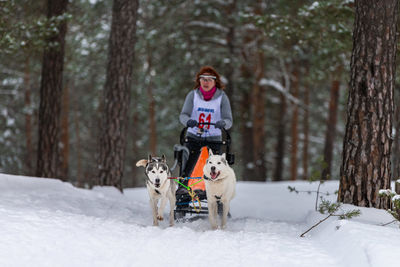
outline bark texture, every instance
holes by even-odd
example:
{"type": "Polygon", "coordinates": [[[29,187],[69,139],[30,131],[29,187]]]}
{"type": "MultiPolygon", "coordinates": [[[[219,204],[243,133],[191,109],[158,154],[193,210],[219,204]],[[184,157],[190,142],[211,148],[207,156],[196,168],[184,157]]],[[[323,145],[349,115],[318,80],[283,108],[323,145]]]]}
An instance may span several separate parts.
{"type": "Polygon", "coordinates": [[[282,181],[283,179],[284,163],[285,149],[286,145],[285,138],[286,134],[287,112],[287,103],[286,96],[282,93],[280,93],[280,103],[279,114],[277,134],[276,139],[277,137],[276,152],[276,161],[274,174],[272,178],[273,181],[282,181]]]}
{"type": "Polygon", "coordinates": [[[99,174],[98,176],[100,185],[110,185],[119,188],[122,192],[122,181],[126,148],[126,140],[128,120],[128,111],[130,100],[130,92],[132,81],[133,66],[137,16],[138,0],[113,0],[112,21],[109,45],[107,72],[104,97],[102,125],[102,131],[100,135],[99,152],[99,174]]]}
{"type": "MultiPolygon", "coordinates": [[[[293,106],[293,110],[291,124],[291,157],[290,174],[291,180],[296,180],[297,178],[297,167],[298,161],[297,157],[298,145],[298,118],[299,114],[298,109],[298,105],[294,103],[293,106]]],[[[293,79],[292,84],[293,98],[294,96],[297,100],[298,99],[299,91],[299,74],[297,70],[298,69],[295,69],[292,74],[293,79]]]]}
{"type": "MultiPolygon", "coordinates": [[[[38,143],[36,176],[41,177],[56,177],[58,169],[58,152],[60,127],[60,115],[61,107],[62,85],[64,58],[65,37],[67,28],[67,24],[64,19],[57,26],[58,31],[47,39],[47,45],[43,55],[42,76],[40,90],[39,123],[38,143]]],[[[68,0],[47,0],[48,9],[47,14],[48,19],[63,15],[67,9],[68,0]]]]}
{"type": "Polygon", "coordinates": [[[343,149],[343,158],[340,173],[341,178],[340,183],[338,201],[366,207],[388,208],[388,203],[378,197],[379,190],[390,188],[391,174],[390,158],[391,154],[393,107],[393,97],[395,77],[396,29],[398,10],[398,0],[377,0],[375,1],[355,1],[356,8],[355,25],[353,36],[353,48],[351,62],[351,71],[350,88],[347,109],[347,121],[343,149]]]}

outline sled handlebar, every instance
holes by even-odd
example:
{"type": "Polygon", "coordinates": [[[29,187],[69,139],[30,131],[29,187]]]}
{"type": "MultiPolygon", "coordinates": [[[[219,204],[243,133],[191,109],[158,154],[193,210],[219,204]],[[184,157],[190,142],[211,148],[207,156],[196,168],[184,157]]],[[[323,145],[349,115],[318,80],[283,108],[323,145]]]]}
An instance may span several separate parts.
{"type": "MultiPolygon", "coordinates": [[[[204,140],[205,143],[227,145],[228,150],[229,152],[229,147],[231,143],[231,137],[228,131],[224,128],[221,129],[225,136],[225,140],[219,141],[210,141],[204,140]]],[[[183,128],[180,135],[180,142],[182,146],[185,143],[187,143],[187,140],[185,140],[185,134],[187,130],[189,127],[187,126],[183,128]]],[[[201,125],[211,125],[215,126],[216,123],[204,122],[198,124],[201,125]]]]}
{"type": "MultiPolygon", "coordinates": [[[[206,136],[204,139],[194,140],[194,142],[196,142],[202,147],[207,146],[212,144],[216,144],[225,146],[225,149],[227,160],[230,165],[234,164],[234,154],[231,154],[230,151],[231,137],[229,132],[224,128],[222,128],[223,135],[222,137],[222,141],[208,141],[206,136]]],[[[182,130],[180,134],[180,143],[183,147],[185,143],[189,143],[190,141],[185,136],[186,131],[187,133],[188,126],[187,126],[182,129],[182,130]]],[[[204,122],[203,125],[215,125],[215,123],[204,122]]]]}

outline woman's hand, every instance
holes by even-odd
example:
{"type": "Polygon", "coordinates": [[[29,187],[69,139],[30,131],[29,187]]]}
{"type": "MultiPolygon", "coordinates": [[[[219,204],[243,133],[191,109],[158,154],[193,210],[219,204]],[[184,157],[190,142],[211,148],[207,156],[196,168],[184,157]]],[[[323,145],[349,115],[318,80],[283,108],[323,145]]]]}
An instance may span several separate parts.
{"type": "Polygon", "coordinates": [[[187,125],[186,123],[187,126],[192,128],[193,127],[197,126],[198,124],[198,122],[196,120],[190,119],[187,121],[187,125]]]}
{"type": "Polygon", "coordinates": [[[220,120],[216,122],[215,127],[215,128],[222,129],[226,126],[226,124],[224,120],[220,120]]]}

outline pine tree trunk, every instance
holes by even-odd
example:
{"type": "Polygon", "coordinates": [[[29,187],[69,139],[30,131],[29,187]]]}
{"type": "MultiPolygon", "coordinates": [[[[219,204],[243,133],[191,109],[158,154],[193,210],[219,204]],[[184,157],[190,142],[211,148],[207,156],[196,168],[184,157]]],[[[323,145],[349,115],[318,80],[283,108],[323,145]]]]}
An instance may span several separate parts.
{"type": "Polygon", "coordinates": [[[33,166],[34,154],[33,150],[32,137],[32,125],[31,96],[30,73],[30,69],[29,65],[30,63],[30,59],[28,56],[25,63],[24,80],[25,95],[24,99],[25,111],[26,109],[25,116],[25,128],[26,142],[25,161],[26,171],[26,175],[30,176],[34,175],[33,166]]]}
{"type": "MultiPolygon", "coordinates": [[[[394,181],[396,181],[400,179],[400,105],[398,101],[395,101],[395,107],[396,105],[394,116],[394,122],[395,134],[393,142],[392,161],[392,171],[393,175],[392,176],[394,181]]],[[[395,183],[395,190],[397,194],[400,194],[400,183],[395,183]]],[[[398,92],[399,94],[399,90],[395,91],[397,98],[399,97],[398,92]]]]}
{"type": "Polygon", "coordinates": [[[334,79],[336,80],[332,81],[330,93],[329,111],[326,130],[324,150],[324,159],[325,167],[322,172],[322,180],[326,180],[331,178],[331,170],[333,155],[334,141],[336,133],[337,116],[339,95],[340,84],[339,80],[334,79]]]}
{"type": "MultiPolygon", "coordinates": [[[[262,33],[257,29],[253,38],[256,40],[256,44],[254,54],[254,77],[255,81],[252,90],[252,107],[253,105],[252,120],[253,127],[252,129],[253,151],[253,157],[255,165],[255,176],[253,180],[258,181],[266,181],[267,176],[267,172],[265,156],[266,152],[266,144],[265,123],[265,89],[259,84],[264,75],[264,53],[262,49],[263,42],[262,33]]],[[[261,0],[257,0],[257,2],[254,13],[261,16],[263,12],[263,5],[261,0]]]]}
{"type": "Polygon", "coordinates": [[[147,94],[149,103],[148,117],[149,123],[149,133],[150,151],[153,156],[156,156],[157,148],[157,131],[155,113],[156,109],[156,105],[154,96],[152,90],[153,83],[151,74],[152,70],[152,55],[150,47],[148,47],[147,51],[149,51],[147,56],[148,70],[146,75],[148,80],[147,90],[147,94]]]}
{"type": "Polygon", "coordinates": [[[61,136],[60,140],[61,145],[60,150],[60,165],[61,167],[59,171],[59,177],[64,181],[68,181],[69,161],[69,89],[68,85],[64,87],[62,98],[61,122],[61,136]]]}
{"type": "Polygon", "coordinates": [[[280,105],[278,123],[277,135],[276,156],[276,162],[275,171],[273,177],[272,176],[273,181],[282,181],[283,179],[283,173],[284,169],[283,167],[283,163],[285,152],[285,141],[286,131],[287,105],[287,101],[285,95],[282,93],[280,93],[280,105]]]}
{"type": "MultiPolygon", "coordinates": [[[[132,186],[135,187],[141,186],[144,184],[140,182],[142,178],[137,175],[138,173],[138,169],[136,166],[136,162],[141,159],[139,157],[138,159],[139,153],[139,148],[137,144],[137,141],[139,137],[138,127],[132,127],[131,135],[132,141],[133,139],[132,146],[132,153],[133,157],[131,177],[132,179],[132,186]]],[[[132,124],[134,125],[138,125],[139,121],[139,116],[138,111],[133,112],[132,120],[132,124]]]]}
{"type": "Polygon", "coordinates": [[[231,105],[232,113],[234,113],[235,104],[233,100],[234,98],[235,87],[234,80],[234,76],[235,60],[236,56],[235,51],[235,20],[236,16],[235,12],[236,8],[236,0],[232,0],[226,7],[226,15],[228,19],[228,31],[226,35],[226,39],[230,61],[226,67],[226,76],[228,81],[226,93],[231,101],[231,105]]]}
{"type": "Polygon", "coordinates": [[[102,185],[111,185],[117,187],[122,193],[122,180],[124,168],[125,153],[128,118],[128,112],[130,100],[130,93],[132,82],[135,40],[138,0],[113,0],[112,21],[109,45],[107,70],[104,97],[102,125],[102,129],[99,146],[99,183],[102,185]]]}
{"type": "MultiPolygon", "coordinates": [[[[61,107],[62,85],[64,57],[65,38],[67,27],[65,19],[57,25],[58,32],[50,37],[45,41],[49,46],[45,48],[43,56],[42,75],[40,90],[39,123],[38,144],[37,159],[36,176],[41,177],[56,177],[58,166],[58,152],[60,125],[60,113],[61,107]],[[57,43],[57,46],[50,46],[51,43],[57,43]]],[[[67,9],[68,0],[47,0],[48,7],[47,14],[48,19],[64,14],[67,9]]]]}
{"type": "Polygon", "coordinates": [[[78,109],[79,111],[77,98],[75,95],[74,102],[74,108],[73,112],[74,118],[75,138],[76,156],[76,172],[77,186],[80,187],[84,187],[87,181],[84,177],[82,170],[82,153],[81,144],[80,127],[78,109]]]}
{"type": "Polygon", "coordinates": [[[304,104],[305,106],[303,120],[303,132],[304,136],[303,145],[303,155],[302,159],[303,167],[303,180],[307,180],[308,178],[308,159],[309,131],[309,101],[309,87],[305,85],[304,96],[304,104]]]}
{"type": "Polygon", "coordinates": [[[356,7],[355,26],[353,34],[353,48],[351,62],[351,71],[350,88],[347,109],[347,121],[343,149],[343,159],[340,174],[341,178],[339,190],[338,201],[365,207],[388,208],[388,202],[378,197],[379,189],[390,189],[391,173],[390,159],[391,153],[391,142],[393,110],[393,99],[395,76],[396,30],[398,11],[398,0],[377,0],[375,1],[355,1],[356,7]]]}
{"type": "Polygon", "coordinates": [[[151,84],[150,83],[148,87],[149,103],[149,114],[150,128],[149,126],[150,133],[149,138],[150,136],[150,150],[152,155],[156,157],[157,149],[157,131],[155,114],[156,106],[152,90],[151,84]]]}
{"type": "Polygon", "coordinates": [[[252,127],[250,121],[250,113],[249,109],[250,105],[250,96],[246,91],[242,91],[242,95],[240,105],[240,123],[241,145],[242,145],[241,150],[241,157],[243,164],[243,168],[242,179],[245,181],[250,181],[254,180],[255,176],[255,166],[253,157],[253,153],[248,153],[253,150],[252,132],[252,127]]]}
{"type": "Polygon", "coordinates": [[[256,73],[255,82],[253,86],[252,96],[253,112],[252,111],[253,116],[252,120],[253,122],[253,127],[252,131],[253,135],[253,157],[255,160],[255,176],[253,180],[258,181],[266,181],[266,171],[265,152],[265,146],[266,139],[264,123],[265,125],[265,91],[261,85],[260,87],[260,81],[264,74],[264,54],[259,49],[258,56],[258,60],[255,73],[256,73]]]}
{"type": "MultiPolygon", "coordinates": [[[[297,178],[297,161],[298,139],[298,105],[294,103],[293,106],[293,111],[291,125],[291,180],[296,180],[297,178]]],[[[293,97],[297,98],[298,100],[299,90],[299,75],[297,70],[294,70],[292,74],[293,80],[292,85],[293,97]]]]}

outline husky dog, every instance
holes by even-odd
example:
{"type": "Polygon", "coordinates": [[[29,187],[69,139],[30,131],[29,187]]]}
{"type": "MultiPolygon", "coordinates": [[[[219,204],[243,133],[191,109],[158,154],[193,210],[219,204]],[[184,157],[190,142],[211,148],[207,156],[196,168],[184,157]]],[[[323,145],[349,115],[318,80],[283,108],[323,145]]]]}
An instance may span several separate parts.
{"type": "Polygon", "coordinates": [[[170,226],[174,226],[174,210],[176,201],[175,196],[176,186],[175,181],[168,179],[170,176],[170,171],[168,165],[167,165],[165,156],[159,157],[153,157],[149,155],[147,160],[143,159],[138,161],[136,164],[137,167],[145,167],[145,173],[147,177],[146,183],[148,191],[150,198],[150,204],[152,209],[153,215],[153,225],[158,227],[159,221],[163,221],[163,212],[168,200],[170,205],[169,222],[170,226]],[[161,202],[158,208],[158,203],[161,198],[161,202]]]}
{"type": "Polygon", "coordinates": [[[221,155],[214,155],[211,149],[209,149],[209,156],[203,169],[206,189],[208,207],[209,211],[209,219],[212,229],[217,229],[218,204],[222,204],[223,212],[222,210],[221,228],[225,229],[230,206],[230,202],[235,195],[236,179],[235,173],[228,163],[226,159],[225,153],[221,155]]]}

